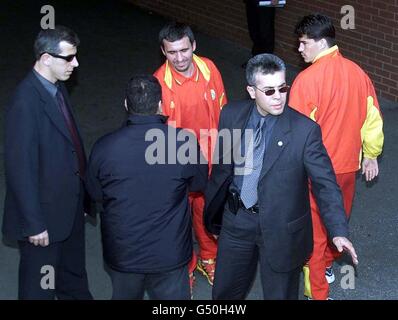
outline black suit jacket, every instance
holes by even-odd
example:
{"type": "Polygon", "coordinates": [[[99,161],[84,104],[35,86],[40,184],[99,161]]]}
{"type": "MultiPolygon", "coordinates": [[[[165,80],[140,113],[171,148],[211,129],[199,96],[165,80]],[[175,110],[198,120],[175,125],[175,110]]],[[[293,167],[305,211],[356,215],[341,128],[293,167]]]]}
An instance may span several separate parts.
{"type": "MultiPolygon", "coordinates": [[[[260,223],[268,260],[273,269],[283,272],[289,271],[303,264],[312,251],[312,223],[309,200],[308,178],[309,178],[320,209],[323,221],[331,238],[338,236],[348,236],[348,227],[344,211],[341,192],[336,182],[335,175],[329,158],[322,142],[321,131],[318,125],[311,120],[286,106],[284,112],[279,116],[272,133],[264,160],[258,187],[258,202],[260,209],[260,223]]],[[[235,147],[234,142],[228,143],[219,139],[216,148],[221,156],[215,156],[212,172],[206,191],[206,204],[204,218],[205,225],[208,231],[214,234],[219,234],[222,223],[222,217],[228,189],[234,174],[234,165],[229,160],[235,147]]],[[[249,118],[252,109],[256,105],[251,101],[232,102],[223,108],[220,118],[219,128],[221,136],[223,130],[244,129],[249,118]]]]}
{"type": "Polygon", "coordinates": [[[208,166],[201,156],[196,137],[182,130],[166,125],[166,117],[158,115],[130,115],[127,125],[99,139],[92,149],[86,179],[86,185],[92,197],[103,204],[104,211],[101,215],[101,224],[104,258],[110,267],[122,272],[149,273],[167,272],[187,264],[192,259],[192,232],[191,217],[188,199],[188,191],[195,192],[204,190],[208,176],[208,166]],[[183,156],[189,155],[191,162],[186,163],[179,157],[175,158],[177,149],[180,157],[182,150],[189,151],[183,156]],[[158,162],[152,156],[156,153],[158,162]]]}
{"type": "MultiPolygon", "coordinates": [[[[6,238],[17,240],[23,240],[30,236],[38,234],[48,229],[50,242],[62,241],[68,237],[71,231],[76,214],[83,214],[83,190],[82,183],[78,173],[79,167],[71,137],[62,114],[54,99],[31,70],[27,76],[18,86],[6,110],[5,129],[5,159],[6,193],[3,222],[3,232],[6,238]]],[[[70,105],[68,94],[62,82],[60,86],[67,103],[70,105]]]]}

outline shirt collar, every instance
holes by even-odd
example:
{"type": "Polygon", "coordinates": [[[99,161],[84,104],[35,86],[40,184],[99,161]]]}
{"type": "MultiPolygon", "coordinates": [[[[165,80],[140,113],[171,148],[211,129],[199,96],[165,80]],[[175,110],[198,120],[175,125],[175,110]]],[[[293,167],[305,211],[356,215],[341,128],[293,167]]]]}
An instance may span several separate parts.
{"type": "Polygon", "coordinates": [[[330,54],[334,52],[335,51],[339,52],[337,51],[339,50],[337,45],[335,45],[333,46],[328,49],[323,51],[315,57],[315,59],[311,62],[314,63],[321,58],[330,54]]]}
{"type": "Polygon", "coordinates": [[[262,115],[258,110],[256,103],[254,101],[253,114],[253,115],[256,119],[265,118],[267,122],[267,119],[271,118],[275,118],[278,117],[271,114],[268,114],[265,116],[262,115]]]}
{"type": "Polygon", "coordinates": [[[195,62],[196,61],[192,61],[194,68],[194,70],[191,77],[186,77],[183,75],[179,73],[172,67],[171,70],[173,77],[174,81],[179,85],[185,84],[183,83],[189,80],[197,82],[199,79],[199,70],[195,62]]]}
{"type": "Polygon", "coordinates": [[[55,84],[51,82],[38,73],[34,68],[33,71],[34,74],[42,84],[48,92],[49,92],[51,96],[55,98],[58,88],[59,87],[55,84]]]}

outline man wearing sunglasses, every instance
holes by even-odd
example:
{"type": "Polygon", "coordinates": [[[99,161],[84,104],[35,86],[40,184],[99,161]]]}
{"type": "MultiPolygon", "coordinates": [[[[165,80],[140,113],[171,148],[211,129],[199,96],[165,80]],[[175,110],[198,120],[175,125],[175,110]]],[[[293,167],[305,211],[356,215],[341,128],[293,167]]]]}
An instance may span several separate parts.
{"type": "Polygon", "coordinates": [[[86,161],[83,144],[63,81],[67,81],[78,64],[76,56],[79,39],[73,31],[65,27],[58,26],[54,29],[41,30],[34,43],[35,63],[33,69],[17,87],[8,105],[6,113],[5,152],[6,198],[4,208],[3,232],[6,238],[18,241],[20,254],[19,275],[19,299],[92,299],[89,291],[85,263],[84,211],[89,212],[89,202],[84,189],[82,179],[85,169],[86,161]]]}
{"type": "MultiPolygon", "coordinates": [[[[299,51],[305,62],[312,64],[297,76],[293,84],[289,101],[290,106],[318,123],[322,130],[324,143],[332,162],[338,183],[342,190],[346,215],[350,216],[355,190],[355,179],[356,173],[361,166],[361,158],[363,154],[362,167],[362,173],[367,181],[373,180],[379,173],[377,158],[381,153],[383,145],[383,123],[377,98],[372,82],[366,74],[358,65],[342,56],[336,44],[335,37],[335,29],[330,18],[320,14],[314,14],[303,17],[297,25],[295,31],[299,39],[299,51]]],[[[316,201],[311,193],[311,203],[314,232],[314,248],[312,256],[304,270],[305,280],[305,295],[310,298],[323,300],[328,298],[329,292],[329,283],[335,281],[332,266],[334,260],[341,255],[328,241],[328,237],[320,217],[316,201]]]]}
{"type": "Polygon", "coordinates": [[[250,59],[246,67],[247,90],[252,100],[228,103],[221,111],[219,126],[219,135],[214,156],[212,173],[206,189],[205,225],[210,233],[219,234],[217,260],[213,293],[213,299],[245,299],[255,276],[258,262],[260,262],[260,272],[264,299],[298,299],[300,271],[312,251],[312,224],[309,200],[308,178],[310,179],[314,193],[319,201],[322,218],[333,242],[340,251],[347,250],[356,264],[357,257],[351,242],[347,239],[348,227],[344,212],[343,202],[328,155],[323,145],[320,128],[316,123],[285,105],[288,87],[285,78],[285,65],[281,59],[271,54],[261,54],[250,59]],[[242,144],[237,141],[224,138],[228,136],[235,137],[238,129],[242,134],[242,144]],[[240,161],[234,156],[231,162],[231,155],[244,154],[244,161],[240,161]]]}

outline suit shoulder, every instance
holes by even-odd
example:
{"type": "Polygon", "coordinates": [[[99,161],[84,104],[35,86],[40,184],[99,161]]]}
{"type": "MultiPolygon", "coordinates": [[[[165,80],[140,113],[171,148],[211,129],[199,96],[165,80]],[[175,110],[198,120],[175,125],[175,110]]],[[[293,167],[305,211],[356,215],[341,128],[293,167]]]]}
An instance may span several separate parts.
{"type": "MultiPolygon", "coordinates": [[[[39,92],[35,86],[31,75],[29,73],[23,80],[19,82],[15,89],[14,94],[16,96],[22,95],[23,96],[27,96],[27,94],[39,96],[40,95],[39,92]]],[[[29,98],[31,98],[30,95],[29,98]]]]}
{"type": "Polygon", "coordinates": [[[122,134],[122,133],[125,129],[125,127],[122,127],[118,129],[108,133],[98,138],[94,144],[93,149],[97,151],[106,149],[115,145],[115,143],[122,134]]]}
{"type": "Polygon", "coordinates": [[[235,101],[230,101],[223,107],[221,112],[224,113],[230,114],[231,113],[240,112],[245,109],[249,109],[252,102],[251,100],[239,100],[235,101]]]}
{"type": "Polygon", "coordinates": [[[40,92],[32,81],[31,77],[27,76],[21,81],[17,85],[13,92],[9,98],[7,106],[8,106],[8,110],[12,109],[25,110],[31,112],[39,105],[39,101],[43,99],[40,92]]]}
{"type": "Polygon", "coordinates": [[[296,122],[295,126],[296,125],[304,126],[310,128],[319,127],[319,126],[316,122],[304,115],[294,109],[289,106],[286,108],[286,112],[288,112],[289,116],[292,121],[296,122]]]}
{"type": "Polygon", "coordinates": [[[238,101],[229,101],[221,110],[220,119],[220,123],[219,127],[229,128],[233,128],[236,124],[236,120],[246,116],[249,112],[252,104],[252,100],[242,100],[238,101]]]}

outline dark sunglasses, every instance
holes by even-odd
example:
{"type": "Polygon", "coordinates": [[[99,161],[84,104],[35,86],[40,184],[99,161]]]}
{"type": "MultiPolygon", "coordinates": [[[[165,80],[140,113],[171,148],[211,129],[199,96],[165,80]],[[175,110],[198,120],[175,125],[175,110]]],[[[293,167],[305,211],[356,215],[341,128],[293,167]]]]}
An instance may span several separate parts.
{"type": "Polygon", "coordinates": [[[66,56],[59,55],[47,52],[43,52],[42,54],[46,53],[53,57],[62,59],[68,62],[71,62],[76,56],[76,54],[74,54],[66,56]]]}
{"type": "MultiPolygon", "coordinates": [[[[262,90],[257,87],[253,85],[253,86],[261,92],[262,92],[267,96],[272,96],[276,91],[276,89],[274,88],[272,89],[262,90]]],[[[290,87],[291,86],[286,85],[277,89],[280,93],[286,93],[290,87]]]]}

